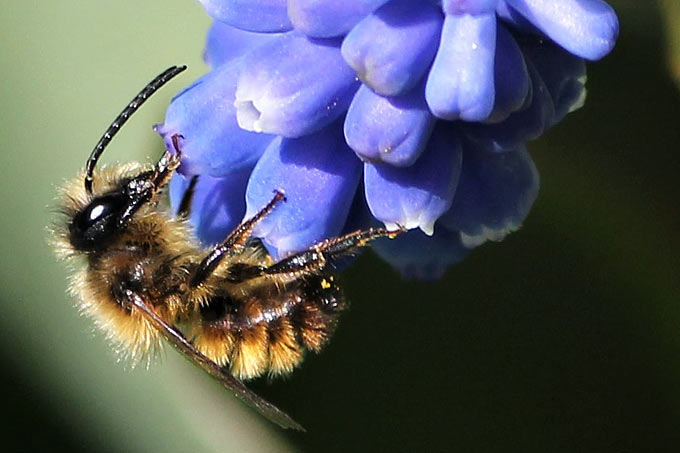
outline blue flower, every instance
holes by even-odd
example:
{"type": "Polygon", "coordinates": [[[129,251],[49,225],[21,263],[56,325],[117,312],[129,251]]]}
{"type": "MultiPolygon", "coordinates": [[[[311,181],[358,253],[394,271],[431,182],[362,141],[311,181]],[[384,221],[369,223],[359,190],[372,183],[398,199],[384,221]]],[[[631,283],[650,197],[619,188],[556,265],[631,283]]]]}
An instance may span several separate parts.
{"type": "Polygon", "coordinates": [[[215,21],[208,34],[204,56],[212,70],[176,96],[167,111],[165,123],[157,128],[171,150],[170,136],[182,134],[183,163],[171,189],[171,201],[176,207],[191,176],[199,175],[191,221],[204,243],[215,243],[244,218],[252,215],[269,201],[273,189],[284,189],[288,199],[254,230],[276,259],[352,228],[381,223],[391,227],[401,224],[412,231],[392,241],[378,241],[375,251],[408,275],[434,278],[485,240],[499,240],[521,225],[538,192],[538,175],[525,146],[584,103],[585,62],[603,57],[613,48],[619,26],[613,9],[599,0],[200,0],[215,21]]]}

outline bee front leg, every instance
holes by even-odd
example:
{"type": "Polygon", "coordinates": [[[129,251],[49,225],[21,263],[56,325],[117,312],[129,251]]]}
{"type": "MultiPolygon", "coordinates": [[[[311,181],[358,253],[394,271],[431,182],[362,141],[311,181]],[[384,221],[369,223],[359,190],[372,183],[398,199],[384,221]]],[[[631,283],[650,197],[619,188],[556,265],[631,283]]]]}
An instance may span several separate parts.
{"type": "Polygon", "coordinates": [[[286,200],[283,192],[277,190],[272,200],[261,210],[248,220],[242,223],[221,243],[214,248],[209,255],[202,260],[191,281],[191,286],[195,288],[204,282],[217,267],[224,257],[228,254],[239,253],[243,251],[246,243],[249,239],[256,224],[269,214],[279,202],[286,200]]]}

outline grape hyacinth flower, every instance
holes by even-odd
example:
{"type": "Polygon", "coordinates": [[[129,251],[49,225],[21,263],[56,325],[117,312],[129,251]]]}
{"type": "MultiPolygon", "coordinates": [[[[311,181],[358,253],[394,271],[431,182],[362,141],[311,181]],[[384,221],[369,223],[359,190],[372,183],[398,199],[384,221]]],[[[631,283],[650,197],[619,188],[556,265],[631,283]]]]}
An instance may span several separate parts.
{"type": "Polygon", "coordinates": [[[377,241],[375,251],[408,276],[434,278],[486,240],[499,240],[521,225],[538,193],[538,174],[525,146],[583,104],[585,97],[585,60],[598,60],[612,50],[619,29],[615,12],[602,0],[199,0],[215,20],[208,33],[204,57],[212,70],[176,96],[169,107],[164,124],[156,127],[171,151],[170,136],[182,134],[183,163],[170,188],[171,201],[176,207],[192,176],[199,175],[191,222],[205,244],[220,241],[242,218],[251,216],[271,199],[273,189],[285,190],[287,199],[254,230],[276,260],[319,241],[352,229],[381,224],[412,230],[391,241],[377,241]]]}

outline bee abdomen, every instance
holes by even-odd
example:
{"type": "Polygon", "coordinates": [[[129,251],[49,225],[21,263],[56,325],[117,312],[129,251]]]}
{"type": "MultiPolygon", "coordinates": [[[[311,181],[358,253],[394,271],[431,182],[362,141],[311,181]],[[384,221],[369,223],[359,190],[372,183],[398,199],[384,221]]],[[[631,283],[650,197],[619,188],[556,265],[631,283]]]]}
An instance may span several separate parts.
{"type": "Polygon", "coordinates": [[[334,330],[340,313],[346,307],[337,288],[324,279],[314,279],[280,292],[276,292],[268,297],[254,298],[242,301],[227,297],[214,298],[201,312],[201,321],[194,333],[194,342],[201,352],[222,366],[229,366],[233,375],[241,379],[249,379],[267,373],[271,376],[289,374],[302,360],[306,350],[319,352],[334,330]]]}
{"type": "Polygon", "coordinates": [[[312,292],[308,293],[306,299],[300,304],[296,308],[291,314],[290,320],[295,330],[299,342],[307,349],[318,353],[334,331],[337,324],[340,311],[344,308],[344,303],[341,298],[339,292],[334,286],[325,290],[312,292]]]}

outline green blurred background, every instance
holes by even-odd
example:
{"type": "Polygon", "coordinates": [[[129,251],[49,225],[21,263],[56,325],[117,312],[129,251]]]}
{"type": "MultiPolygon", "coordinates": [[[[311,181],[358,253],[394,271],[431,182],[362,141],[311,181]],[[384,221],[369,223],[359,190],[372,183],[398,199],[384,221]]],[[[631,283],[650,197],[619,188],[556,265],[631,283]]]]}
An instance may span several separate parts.
{"type": "Polygon", "coordinates": [[[678,205],[680,162],[680,95],[672,79],[680,45],[668,43],[667,36],[679,37],[676,0],[654,2],[610,1],[620,14],[622,32],[616,51],[602,62],[590,65],[587,105],[529,148],[543,179],[540,195],[523,229],[502,243],[485,245],[435,283],[405,282],[374,255],[366,254],[345,273],[344,282],[352,307],[325,353],[310,358],[289,380],[253,383],[255,389],[294,416],[310,431],[305,435],[280,431],[229,396],[221,388],[168,349],[164,362],[148,370],[127,370],[65,294],[67,271],[45,243],[56,186],[80,168],[103,129],[146,81],[170,64],[188,63],[191,71],[148,103],[115,141],[104,161],[147,160],[159,155],[161,142],[149,126],[161,120],[170,95],[206,70],[199,57],[209,20],[198,3],[190,0],[140,1],[122,0],[1,0],[0,33],[0,122],[2,217],[0,224],[0,336],[3,445],[11,450],[180,451],[424,451],[678,451],[680,444],[680,212],[678,205]]]}

